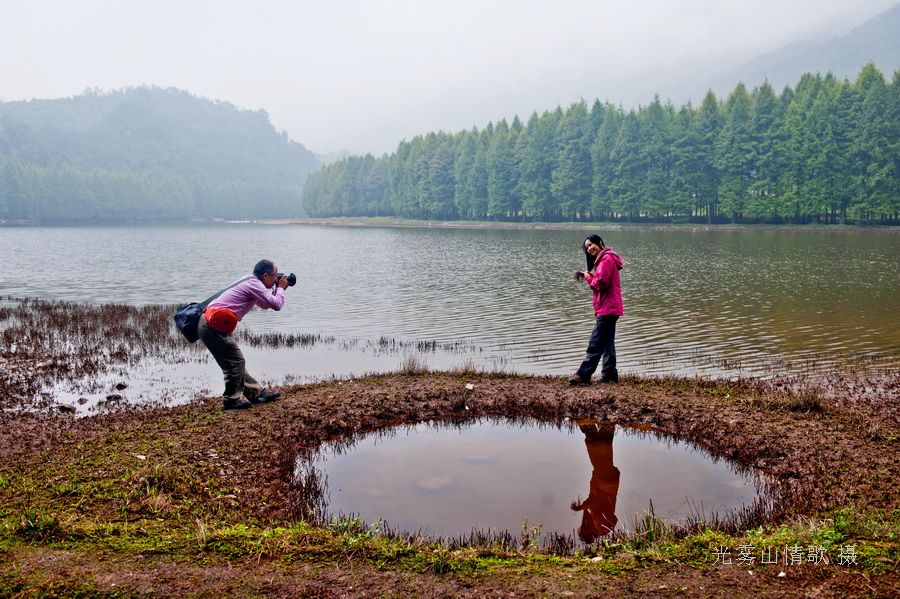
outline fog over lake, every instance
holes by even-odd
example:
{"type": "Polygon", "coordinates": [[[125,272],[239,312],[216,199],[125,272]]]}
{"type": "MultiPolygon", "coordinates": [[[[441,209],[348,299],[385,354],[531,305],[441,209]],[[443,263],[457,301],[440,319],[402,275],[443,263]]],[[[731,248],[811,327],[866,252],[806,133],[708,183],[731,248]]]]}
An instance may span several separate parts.
{"type": "MultiPolygon", "coordinates": [[[[87,88],[110,90],[142,85],[171,86],[248,109],[268,111],[274,125],[316,153],[392,151],[402,139],[436,130],[457,131],[546,110],[596,98],[629,108],[650,103],[655,93],[678,104],[691,98],[697,105],[710,85],[720,94],[730,91],[739,79],[752,88],[764,77],[735,70],[756,58],[788,46],[842,36],[896,4],[896,0],[812,0],[739,2],[646,0],[638,3],[574,0],[497,0],[490,2],[455,0],[320,3],[303,0],[271,0],[261,7],[246,0],[135,3],[107,0],[73,3],[50,0],[2,3],[0,70],[0,101],[57,98],[80,94],[87,88]]],[[[800,69],[783,82],[776,71],[764,73],[776,88],[795,81],[803,71],[836,69],[790,58],[779,62],[778,67],[800,69]]],[[[854,73],[875,56],[865,55],[842,61],[854,73]]],[[[880,66],[887,75],[899,65],[889,62],[880,66]]]]}

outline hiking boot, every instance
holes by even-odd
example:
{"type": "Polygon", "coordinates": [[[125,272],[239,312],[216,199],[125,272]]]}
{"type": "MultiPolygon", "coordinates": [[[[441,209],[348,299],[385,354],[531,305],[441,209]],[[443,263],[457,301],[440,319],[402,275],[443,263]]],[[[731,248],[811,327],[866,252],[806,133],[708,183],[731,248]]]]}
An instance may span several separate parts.
{"type": "Polygon", "coordinates": [[[588,380],[584,380],[579,374],[575,373],[568,380],[568,384],[573,386],[580,385],[587,385],[591,382],[588,380]]]}
{"type": "Polygon", "coordinates": [[[223,410],[227,410],[242,409],[252,408],[252,403],[243,397],[239,397],[235,398],[223,398],[223,410]]]}
{"type": "Polygon", "coordinates": [[[254,404],[261,404],[273,402],[281,397],[282,393],[278,391],[274,391],[269,389],[265,389],[259,393],[257,397],[250,399],[250,402],[254,404]]]}

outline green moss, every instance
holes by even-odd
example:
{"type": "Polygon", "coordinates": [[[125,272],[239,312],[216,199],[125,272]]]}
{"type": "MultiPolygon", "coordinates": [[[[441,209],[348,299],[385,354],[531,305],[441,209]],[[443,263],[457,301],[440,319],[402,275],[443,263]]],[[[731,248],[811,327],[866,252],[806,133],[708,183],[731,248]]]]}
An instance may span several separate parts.
{"type": "Polygon", "coordinates": [[[83,581],[68,579],[46,579],[37,574],[29,576],[24,576],[16,572],[0,572],[0,596],[5,597],[25,596],[46,599],[89,599],[96,598],[111,599],[130,596],[133,594],[104,589],[100,590],[83,581]]]}
{"type": "MultiPolygon", "coordinates": [[[[148,554],[161,554],[174,562],[200,564],[251,557],[285,564],[301,562],[317,565],[361,561],[414,576],[419,573],[460,576],[543,577],[603,575],[617,578],[660,563],[700,569],[715,567],[717,550],[730,549],[736,558],[738,546],[768,547],[815,546],[825,548],[833,562],[842,548],[853,547],[860,572],[878,574],[888,572],[900,559],[900,513],[866,509],[862,497],[855,505],[783,524],[765,526],[732,534],[707,529],[683,538],[654,518],[648,518],[640,532],[580,549],[570,556],[540,553],[534,546],[516,551],[499,546],[452,549],[432,543],[385,538],[378,522],[367,526],[357,518],[342,518],[320,528],[305,522],[269,522],[247,514],[238,501],[226,497],[239,494],[219,472],[218,466],[202,460],[192,461],[189,453],[175,450],[192,427],[214,428],[224,416],[205,412],[170,423],[178,434],[169,442],[161,432],[131,433],[111,432],[60,457],[29,467],[0,469],[0,550],[23,552],[45,549],[65,549],[101,559],[111,555],[125,560],[148,554]]],[[[674,379],[644,382],[647,387],[663,387],[689,396],[708,395],[742,407],[756,399],[747,389],[697,381],[674,379]]],[[[96,592],[73,581],[70,588],[23,576],[0,564],[0,597],[26,591],[38,595],[89,595],[96,592]]],[[[785,410],[784,403],[772,401],[771,409],[785,410]]]]}
{"type": "MultiPolygon", "coordinates": [[[[273,560],[327,562],[332,560],[363,559],[381,568],[423,573],[470,575],[514,571],[529,575],[553,575],[563,569],[619,576],[653,563],[669,563],[700,568],[714,566],[717,551],[727,547],[736,558],[738,547],[822,547],[834,562],[842,547],[854,547],[856,566],[869,573],[884,573],[897,562],[900,512],[861,512],[848,507],[814,519],[748,530],[738,536],[711,530],[681,538],[655,528],[569,556],[549,555],[532,550],[516,552],[497,547],[452,550],[432,543],[399,541],[381,536],[379,522],[366,527],[359,519],[341,519],[319,528],[302,521],[279,527],[260,526],[242,518],[239,509],[219,511],[209,497],[228,489],[211,491],[216,485],[183,464],[117,468],[119,475],[93,478],[68,470],[41,480],[23,476],[7,478],[7,491],[16,486],[22,493],[3,493],[3,513],[0,519],[0,548],[39,546],[67,549],[89,554],[131,556],[157,553],[191,561],[212,557],[229,560],[254,556],[273,560]],[[162,495],[172,497],[172,506],[154,511],[145,504],[162,495]]],[[[6,571],[1,583],[11,589],[21,582],[6,571]]]]}
{"type": "MultiPolygon", "coordinates": [[[[566,556],[475,548],[453,550],[438,545],[385,538],[349,520],[321,529],[300,521],[285,527],[260,527],[240,522],[196,522],[148,519],[128,522],[89,524],[63,529],[64,535],[23,535],[14,530],[15,518],[5,518],[0,525],[0,546],[26,552],[32,546],[66,549],[89,555],[124,557],[163,553],[175,560],[201,564],[208,558],[229,560],[251,558],[290,562],[341,563],[349,559],[368,561],[379,568],[440,575],[557,576],[564,570],[579,576],[591,573],[619,577],[653,564],[666,563],[702,569],[715,566],[715,553],[727,547],[736,560],[739,545],[783,547],[818,545],[830,548],[832,560],[840,547],[854,546],[858,569],[876,574],[889,572],[897,560],[897,512],[879,514],[874,517],[846,509],[835,513],[834,518],[757,529],[733,536],[710,530],[680,539],[662,539],[652,542],[607,542],[591,549],[591,553],[566,556]]],[[[25,588],[42,593],[58,593],[75,596],[94,592],[90,587],[55,587],[50,583],[22,579],[19,575],[0,566],[0,590],[13,594],[25,588]]]]}
{"type": "Polygon", "coordinates": [[[13,597],[25,592],[28,587],[25,580],[16,572],[4,571],[0,570],[0,597],[13,597]]]}

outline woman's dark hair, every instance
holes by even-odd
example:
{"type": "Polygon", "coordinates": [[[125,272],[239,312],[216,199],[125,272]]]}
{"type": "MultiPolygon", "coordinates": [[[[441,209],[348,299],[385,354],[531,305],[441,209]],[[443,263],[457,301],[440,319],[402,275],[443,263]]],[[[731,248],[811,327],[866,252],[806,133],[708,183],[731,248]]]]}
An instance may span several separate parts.
{"type": "Polygon", "coordinates": [[[588,235],[582,243],[582,249],[585,254],[587,266],[587,271],[591,271],[593,269],[596,259],[587,250],[585,246],[585,242],[589,241],[603,249],[605,245],[601,237],[597,235],[588,235]]]}
{"type": "Polygon", "coordinates": [[[253,269],[253,273],[256,277],[260,279],[264,274],[274,272],[275,268],[274,262],[270,260],[264,259],[256,263],[253,269]]]}

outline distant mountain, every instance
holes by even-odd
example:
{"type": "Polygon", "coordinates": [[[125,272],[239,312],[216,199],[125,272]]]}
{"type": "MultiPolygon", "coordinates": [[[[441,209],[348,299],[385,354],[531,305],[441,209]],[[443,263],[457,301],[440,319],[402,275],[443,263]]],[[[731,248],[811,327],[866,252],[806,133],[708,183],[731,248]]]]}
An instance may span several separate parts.
{"type": "Polygon", "coordinates": [[[305,178],[320,166],[319,160],[301,144],[290,140],[286,133],[275,130],[266,112],[243,110],[228,103],[199,98],[181,90],[143,87],[108,93],[90,91],[73,98],[0,103],[0,219],[78,220],[207,217],[251,219],[265,217],[303,215],[300,199],[305,178]]]}
{"type": "MultiPolygon", "coordinates": [[[[742,82],[749,88],[757,87],[766,80],[777,90],[787,85],[792,85],[805,73],[819,73],[823,75],[830,72],[838,78],[854,78],[865,64],[872,61],[889,79],[900,66],[900,3],[855,28],[845,36],[799,42],[759,56],[737,69],[718,75],[707,87],[719,94],[726,94],[732,90],[737,82],[742,82]]],[[[695,98],[707,90],[703,89],[695,98]]]]}

